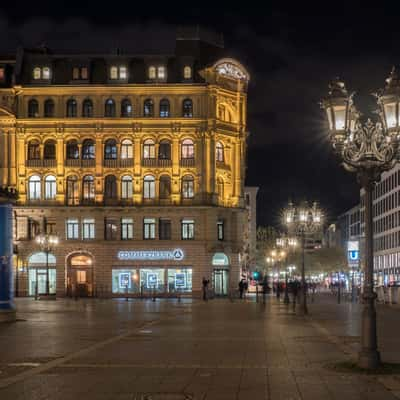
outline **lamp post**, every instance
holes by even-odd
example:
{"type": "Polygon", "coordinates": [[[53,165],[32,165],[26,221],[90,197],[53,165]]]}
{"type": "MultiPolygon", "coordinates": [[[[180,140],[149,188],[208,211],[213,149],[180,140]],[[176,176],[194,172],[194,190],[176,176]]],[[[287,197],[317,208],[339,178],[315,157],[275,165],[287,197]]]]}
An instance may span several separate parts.
{"type": "Polygon", "coordinates": [[[286,252],[283,250],[277,250],[275,249],[271,251],[271,255],[270,259],[273,264],[277,265],[277,292],[276,290],[277,299],[281,298],[280,297],[280,262],[282,262],[286,257],[286,252]]]}
{"type": "Polygon", "coordinates": [[[47,234],[38,234],[36,237],[36,241],[37,243],[40,247],[43,252],[45,252],[46,256],[46,286],[45,295],[47,298],[50,294],[49,271],[49,267],[48,262],[49,254],[53,249],[59,242],[59,240],[57,236],[53,234],[49,234],[45,233],[47,234]]]}
{"type": "Polygon", "coordinates": [[[380,356],[377,343],[375,299],[373,276],[373,190],[383,171],[390,170],[398,160],[400,110],[400,83],[397,71],[394,67],[386,83],[385,88],[375,95],[377,99],[379,121],[374,123],[370,119],[362,120],[359,113],[353,103],[353,94],[348,94],[344,83],[337,79],[330,84],[328,96],[322,101],[322,106],[326,111],[328,117],[330,137],[334,150],[339,156],[345,169],[351,172],[355,172],[364,193],[365,213],[365,256],[362,323],[361,334],[361,350],[359,354],[359,367],[373,369],[380,365],[380,356]]]}
{"type": "MultiPolygon", "coordinates": [[[[290,253],[291,249],[293,249],[297,246],[297,242],[296,238],[282,237],[277,239],[277,246],[282,248],[286,250],[287,258],[288,260],[290,253]]],[[[286,266],[285,269],[285,292],[284,301],[285,305],[290,303],[288,285],[288,268],[290,271],[290,266],[286,266]]]]}
{"type": "Polygon", "coordinates": [[[322,226],[322,213],[315,201],[312,206],[309,206],[307,202],[302,203],[299,207],[295,207],[290,201],[288,206],[284,211],[284,222],[290,234],[295,234],[300,236],[302,255],[301,283],[300,300],[298,306],[298,312],[302,315],[308,314],[307,301],[307,287],[305,275],[305,240],[306,236],[320,231],[322,226]]]}

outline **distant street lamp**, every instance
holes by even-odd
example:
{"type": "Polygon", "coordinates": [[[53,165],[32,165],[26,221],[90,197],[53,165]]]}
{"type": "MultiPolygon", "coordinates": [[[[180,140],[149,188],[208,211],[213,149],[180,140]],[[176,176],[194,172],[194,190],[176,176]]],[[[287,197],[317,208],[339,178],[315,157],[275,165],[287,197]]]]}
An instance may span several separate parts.
{"type": "Polygon", "coordinates": [[[302,258],[301,281],[301,288],[300,299],[298,307],[299,314],[305,315],[308,314],[307,301],[307,287],[305,275],[305,240],[306,236],[320,231],[322,227],[322,213],[315,201],[311,207],[306,201],[298,207],[296,207],[290,202],[288,206],[284,211],[284,222],[288,230],[288,234],[295,234],[301,237],[302,258]]]}
{"type": "Polygon", "coordinates": [[[359,182],[365,194],[365,260],[363,298],[364,307],[362,315],[361,344],[361,350],[359,354],[359,367],[373,369],[378,367],[380,363],[380,356],[377,345],[376,316],[375,303],[376,295],[374,291],[373,272],[373,192],[375,185],[380,179],[381,173],[391,169],[398,160],[400,109],[400,86],[399,77],[394,67],[390,76],[386,81],[385,89],[375,95],[377,99],[379,122],[373,123],[370,119],[360,122],[360,114],[356,109],[353,103],[353,94],[348,94],[344,83],[337,79],[329,85],[329,95],[322,101],[322,106],[326,110],[329,124],[330,138],[335,152],[339,155],[346,170],[356,173],[359,182]]]}
{"type": "Polygon", "coordinates": [[[46,291],[45,295],[48,296],[50,295],[49,272],[49,253],[52,252],[53,248],[58,245],[59,241],[58,237],[53,234],[49,234],[45,233],[47,234],[38,234],[36,237],[36,241],[37,243],[40,247],[43,252],[45,252],[46,256],[46,291]]]}
{"type": "Polygon", "coordinates": [[[276,294],[278,300],[280,297],[280,286],[279,288],[280,280],[280,262],[282,262],[286,257],[286,252],[283,250],[277,250],[275,249],[271,251],[271,257],[269,258],[272,264],[275,264],[277,267],[277,287],[276,294]]]}
{"type": "MultiPolygon", "coordinates": [[[[290,251],[296,247],[298,243],[296,238],[282,237],[277,239],[277,246],[282,248],[286,250],[287,256],[289,259],[290,251]]],[[[284,301],[285,305],[290,303],[288,285],[288,268],[291,273],[290,268],[290,266],[285,266],[285,292],[284,301]]]]}

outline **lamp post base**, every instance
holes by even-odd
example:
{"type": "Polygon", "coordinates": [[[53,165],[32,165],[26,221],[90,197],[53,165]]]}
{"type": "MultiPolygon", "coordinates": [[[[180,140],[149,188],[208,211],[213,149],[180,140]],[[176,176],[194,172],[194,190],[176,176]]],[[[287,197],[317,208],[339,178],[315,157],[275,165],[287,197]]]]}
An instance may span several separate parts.
{"type": "Polygon", "coordinates": [[[8,310],[0,310],[0,323],[5,322],[15,322],[16,320],[16,311],[15,309],[12,309],[8,310]]]}
{"type": "Polygon", "coordinates": [[[363,350],[359,353],[358,364],[360,368],[373,370],[379,367],[381,363],[380,354],[377,350],[363,350]]]}

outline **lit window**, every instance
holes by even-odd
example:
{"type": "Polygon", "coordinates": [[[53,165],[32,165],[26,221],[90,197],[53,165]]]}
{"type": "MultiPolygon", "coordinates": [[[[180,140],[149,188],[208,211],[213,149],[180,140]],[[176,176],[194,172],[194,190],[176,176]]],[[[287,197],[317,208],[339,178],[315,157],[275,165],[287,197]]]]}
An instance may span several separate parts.
{"type": "Polygon", "coordinates": [[[149,99],[146,99],[144,102],[144,107],[143,111],[144,117],[153,117],[154,113],[154,105],[153,100],[149,99]]]}
{"type": "Polygon", "coordinates": [[[85,80],[88,79],[88,71],[87,67],[82,67],[80,70],[81,79],[85,80]]]}
{"type": "Polygon", "coordinates": [[[155,79],[156,77],[156,68],[154,66],[150,66],[148,70],[148,75],[149,79],[155,79]]]}
{"type": "Polygon", "coordinates": [[[116,66],[112,66],[110,69],[110,79],[118,79],[118,68],[116,66]]]}
{"type": "Polygon", "coordinates": [[[82,222],[82,239],[94,239],[95,237],[95,219],[91,218],[84,218],[82,222]]]}
{"type": "Polygon", "coordinates": [[[131,140],[127,139],[124,139],[121,144],[121,159],[132,159],[133,157],[133,148],[131,140]]]}
{"type": "Polygon", "coordinates": [[[148,175],[144,177],[143,186],[144,184],[143,191],[143,195],[144,199],[154,199],[155,197],[155,180],[154,176],[150,175],[148,175]]]}
{"type": "Polygon", "coordinates": [[[121,198],[124,199],[128,199],[132,198],[133,194],[132,176],[123,176],[121,182],[121,198]]]}
{"type": "Polygon", "coordinates": [[[184,159],[193,159],[194,157],[194,144],[192,140],[190,139],[184,139],[181,145],[181,158],[184,159]]]}
{"type": "Polygon", "coordinates": [[[69,239],[78,239],[79,237],[79,220],[76,218],[68,218],[66,222],[66,238],[69,239]]]}
{"type": "Polygon", "coordinates": [[[79,189],[78,180],[77,176],[69,176],[67,179],[67,204],[70,205],[78,205],[79,203],[79,189]]]}
{"type": "Polygon", "coordinates": [[[34,175],[29,178],[28,185],[28,191],[29,199],[32,200],[40,200],[41,196],[41,181],[40,176],[36,175],[34,175]]]}
{"type": "Polygon", "coordinates": [[[216,145],[216,161],[220,162],[224,162],[224,148],[221,142],[217,142],[216,145]]]}
{"type": "Polygon", "coordinates": [[[40,158],[40,144],[38,140],[30,140],[28,144],[28,160],[39,160],[40,158]]]}
{"type": "Polygon", "coordinates": [[[156,222],[155,218],[144,218],[143,223],[143,239],[155,239],[156,222]]]}
{"type": "Polygon", "coordinates": [[[194,238],[194,220],[184,219],[181,223],[181,228],[182,240],[193,240],[194,238]]]}
{"type": "Polygon", "coordinates": [[[222,220],[218,220],[217,223],[217,239],[220,240],[224,240],[224,221],[222,220]]]}
{"type": "Polygon", "coordinates": [[[165,67],[163,66],[159,66],[157,70],[157,75],[158,79],[164,79],[166,78],[166,74],[165,67]]]}
{"type": "Polygon", "coordinates": [[[48,67],[44,67],[42,70],[42,78],[47,80],[50,79],[50,68],[48,67]]]}
{"type": "Polygon", "coordinates": [[[188,175],[182,178],[182,197],[185,198],[193,198],[194,196],[194,180],[192,176],[188,175]]]}
{"type": "Polygon", "coordinates": [[[127,70],[126,66],[121,66],[119,69],[119,79],[127,79],[127,70]]]}
{"type": "Polygon", "coordinates": [[[184,79],[191,79],[192,77],[192,70],[190,66],[185,66],[183,71],[184,79]]]}
{"type": "Polygon", "coordinates": [[[133,219],[131,218],[122,218],[121,221],[121,239],[124,240],[128,240],[133,239],[133,219]]]}
{"type": "Polygon", "coordinates": [[[41,68],[39,67],[35,67],[33,71],[33,78],[36,80],[41,79],[41,68]]]}
{"type": "Polygon", "coordinates": [[[4,68],[0,68],[0,81],[4,81],[5,77],[5,70],[4,68]]]}
{"type": "Polygon", "coordinates": [[[151,139],[146,139],[143,145],[143,158],[146,159],[150,159],[148,158],[154,159],[155,157],[155,145],[153,140],[151,139]]]}
{"type": "Polygon", "coordinates": [[[83,179],[83,199],[87,201],[94,200],[95,196],[95,192],[94,177],[92,176],[85,176],[83,179]]]}
{"type": "Polygon", "coordinates": [[[56,179],[54,176],[50,175],[45,178],[45,199],[50,200],[52,200],[56,198],[56,179]]]}
{"type": "Polygon", "coordinates": [[[73,70],[73,78],[74,80],[78,80],[80,77],[80,72],[78,67],[74,67],[73,70]]]}

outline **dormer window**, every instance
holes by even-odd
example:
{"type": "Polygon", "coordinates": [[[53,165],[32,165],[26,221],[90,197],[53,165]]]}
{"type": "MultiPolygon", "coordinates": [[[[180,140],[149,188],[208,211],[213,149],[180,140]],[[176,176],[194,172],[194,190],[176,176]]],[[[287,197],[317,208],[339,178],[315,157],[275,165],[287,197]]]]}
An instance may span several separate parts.
{"type": "Polygon", "coordinates": [[[88,71],[87,67],[74,67],[73,70],[73,80],[87,80],[88,78],[88,71]]]}
{"type": "Polygon", "coordinates": [[[184,79],[192,79],[192,68],[189,66],[185,66],[183,70],[183,73],[184,79]]]}
{"type": "Polygon", "coordinates": [[[166,70],[165,66],[160,66],[156,67],[154,66],[150,66],[148,70],[148,78],[153,80],[154,79],[158,79],[162,80],[166,79],[166,70]]]}
{"type": "Polygon", "coordinates": [[[126,80],[128,75],[127,68],[126,66],[111,66],[110,69],[110,79],[113,80],[126,80]]]}
{"type": "Polygon", "coordinates": [[[165,79],[166,77],[165,67],[163,66],[159,66],[157,70],[157,75],[158,79],[165,79]]]}
{"type": "Polygon", "coordinates": [[[0,82],[4,81],[5,79],[5,69],[4,67],[0,67],[0,82]]]}
{"type": "Polygon", "coordinates": [[[149,79],[156,79],[156,68],[154,66],[150,66],[148,72],[149,79]]]}
{"type": "Polygon", "coordinates": [[[35,67],[33,71],[33,79],[38,80],[49,80],[51,77],[51,72],[50,68],[46,66],[47,67],[35,67]]]}

